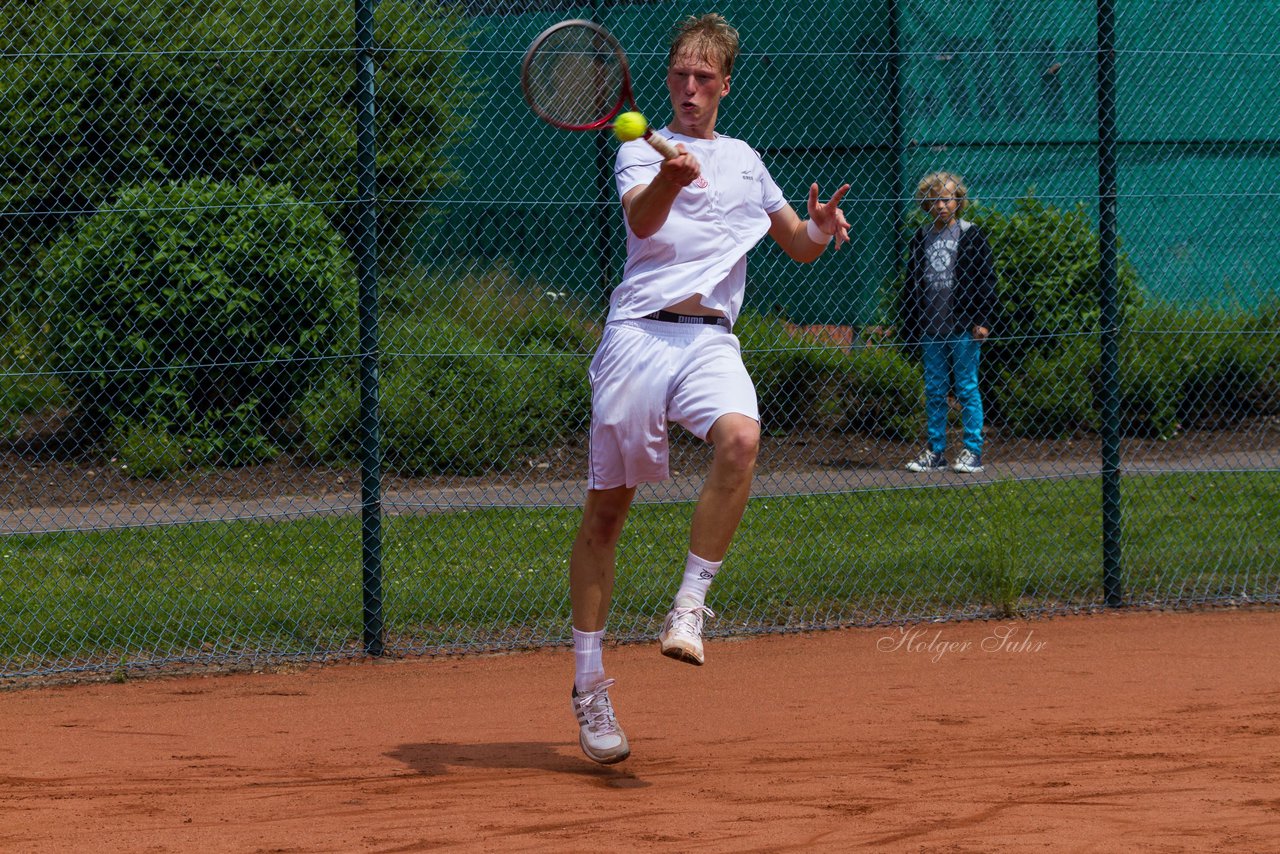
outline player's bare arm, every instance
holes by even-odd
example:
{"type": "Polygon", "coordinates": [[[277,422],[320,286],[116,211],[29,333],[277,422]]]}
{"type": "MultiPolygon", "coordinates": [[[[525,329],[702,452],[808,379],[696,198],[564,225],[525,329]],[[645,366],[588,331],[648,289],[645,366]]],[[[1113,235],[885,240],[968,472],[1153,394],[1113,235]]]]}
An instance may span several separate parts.
{"type": "Polygon", "coordinates": [[[631,230],[642,239],[650,237],[658,231],[666,221],[675,199],[681,190],[700,176],[700,165],[695,157],[687,151],[683,145],[676,145],[679,156],[664,161],[657,175],[650,184],[634,187],[621,199],[631,230]]]}
{"type": "MultiPolygon", "coordinates": [[[[790,204],[770,214],[771,224],[769,233],[789,257],[801,263],[814,262],[826,249],[826,240],[816,241],[808,223],[801,220],[790,204]]],[[[808,207],[809,220],[820,234],[833,236],[836,249],[848,241],[849,225],[839,204],[851,186],[847,184],[840,187],[826,203],[819,203],[819,187],[815,182],[809,188],[808,207]]]]}

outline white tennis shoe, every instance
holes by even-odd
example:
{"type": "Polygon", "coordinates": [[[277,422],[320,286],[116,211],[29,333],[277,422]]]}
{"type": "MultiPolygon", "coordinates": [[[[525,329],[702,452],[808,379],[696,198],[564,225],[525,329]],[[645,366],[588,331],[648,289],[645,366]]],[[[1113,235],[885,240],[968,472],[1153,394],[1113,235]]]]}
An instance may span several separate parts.
{"type": "Polygon", "coordinates": [[[617,722],[607,690],[616,683],[614,679],[607,679],[588,691],[581,693],[575,687],[572,693],[572,707],[579,724],[580,732],[579,738],[582,749],[589,758],[600,764],[613,764],[625,760],[629,755],[629,744],[623,731],[617,722]]]}
{"type": "Polygon", "coordinates": [[[960,473],[982,473],[984,470],[980,453],[975,453],[965,448],[958,455],[952,467],[953,471],[960,473]]]}
{"type": "Polygon", "coordinates": [[[706,605],[690,606],[676,605],[667,613],[662,630],[658,636],[662,654],[677,660],[696,665],[702,665],[704,661],[704,653],[702,633],[705,618],[716,616],[706,605]]]}

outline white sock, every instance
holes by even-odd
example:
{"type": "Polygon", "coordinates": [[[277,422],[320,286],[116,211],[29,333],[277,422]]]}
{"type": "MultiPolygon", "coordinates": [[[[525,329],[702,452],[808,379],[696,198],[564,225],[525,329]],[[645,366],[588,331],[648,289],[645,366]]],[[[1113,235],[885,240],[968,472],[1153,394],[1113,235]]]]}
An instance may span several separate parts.
{"type": "Polygon", "coordinates": [[[581,632],[575,628],[572,630],[575,661],[575,687],[580,692],[593,688],[604,680],[604,670],[602,660],[602,651],[604,630],[593,632],[581,632]]]}
{"type": "Polygon", "coordinates": [[[704,606],[708,590],[723,561],[715,562],[705,560],[689,552],[686,561],[686,566],[680,587],[675,597],[676,605],[686,607],[704,606]]]}

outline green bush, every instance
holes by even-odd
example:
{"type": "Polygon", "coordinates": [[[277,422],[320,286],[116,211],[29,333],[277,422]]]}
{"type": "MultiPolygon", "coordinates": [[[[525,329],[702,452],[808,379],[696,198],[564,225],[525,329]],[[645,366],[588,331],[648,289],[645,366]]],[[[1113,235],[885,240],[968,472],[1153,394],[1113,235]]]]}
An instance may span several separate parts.
{"type": "MultiPolygon", "coordinates": [[[[1120,430],[1122,435],[1145,438],[1171,439],[1178,433],[1180,425],[1177,420],[1181,367],[1176,360],[1172,361],[1156,348],[1146,349],[1135,349],[1122,352],[1120,364],[1119,391],[1120,430]]],[[[1101,397],[1100,377],[1095,376],[1093,382],[1096,397],[1101,397]]]]}
{"type": "Polygon", "coordinates": [[[1230,427],[1256,411],[1258,402],[1261,398],[1263,385],[1261,373],[1245,354],[1227,344],[1219,343],[1189,365],[1178,390],[1178,404],[1177,419],[1182,428],[1220,429],[1230,427]]]}
{"type": "MultiPolygon", "coordinates": [[[[1268,378],[1280,359],[1280,346],[1274,334],[1260,330],[1257,315],[1208,313],[1164,305],[1135,310],[1120,339],[1119,398],[1120,431],[1125,436],[1169,439],[1188,429],[1224,429],[1245,418],[1277,411],[1275,385],[1268,378]]],[[[1069,337],[1057,351],[1031,354],[1017,371],[1004,371],[991,385],[992,409],[999,413],[1002,429],[1013,435],[1040,438],[1064,438],[1084,429],[1097,430],[1100,426],[1101,377],[1097,334],[1069,337]]]]}
{"type": "MultiPolygon", "coordinates": [[[[1099,234],[1082,202],[1068,210],[1045,204],[1032,193],[1016,201],[1011,215],[979,205],[965,215],[985,229],[995,257],[998,279],[999,312],[985,356],[994,367],[1017,370],[1025,358],[1059,349],[1073,335],[1098,331],[1100,317],[1099,298],[1103,283],[1099,234]]],[[[1142,303],[1136,270],[1121,252],[1117,265],[1117,286],[1121,316],[1142,303]]]]}
{"type": "Polygon", "coordinates": [[[782,321],[746,313],[735,329],[743,344],[745,362],[755,382],[764,430],[774,435],[800,429],[813,429],[860,432],[886,439],[907,440],[916,437],[921,425],[922,382],[919,370],[892,348],[856,348],[848,352],[806,341],[788,330],[782,321]]]}
{"type": "MultiPolygon", "coordinates": [[[[481,274],[457,279],[427,275],[419,268],[394,269],[385,280],[381,371],[381,407],[385,465],[397,474],[474,474],[512,469],[570,433],[581,432],[587,423],[590,401],[586,369],[599,336],[599,326],[557,294],[553,299],[538,282],[517,280],[506,265],[499,264],[481,274]]],[[[309,394],[300,412],[306,445],[316,458],[348,464],[356,459],[359,415],[355,364],[340,376],[335,375],[309,394]]]]}
{"type": "Polygon", "coordinates": [[[914,441],[922,432],[924,423],[923,400],[923,379],[919,370],[896,349],[871,347],[851,353],[853,371],[845,387],[857,391],[857,395],[850,395],[845,404],[845,424],[847,428],[897,441],[914,441]]]}
{"type": "Polygon", "coordinates": [[[190,461],[191,451],[179,438],[171,435],[165,430],[134,422],[124,422],[109,440],[114,450],[114,463],[126,474],[139,478],[164,478],[175,474],[185,468],[190,461]]]}
{"type": "Polygon", "coordinates": [[[9,340],[0,345],[0,439],[10,440],[18,437],[21,414],[57,408],[65,400],[66,392],[64,385],[41,363],[37,363],[32,359],[33,349],[24,342],[9,340]]]}
{"type": "Polygon", "coordinates": [[[1096,336],[1076,336],[1064,342],[1062,347],[1051,353],[1033,353],[1024,362],[1020,370],[1007,372],[993,385],[990,409],[999,412],[1003,430],[1012,435],[1036,438],[1058,439],[1071,437],[1082,430],[1096,428],[1098,423],[1090,380],[1096,374],[1098,344],[1096,336]]]}
{"type": "Polygon", "coordinates": [[[1187,428],[1226,428],[1249,416],[1280,412],[1280,308],[1264,305],[1255,311],[1210,315],[1209,321],[1201,321],[1200,328],[1214,332],[1208,336],[1202,331],[1186,336],[1185,349],[1194,357],[1185,361],[1187,370],[1180,389],[1179,421],[1187,428]]]}
{"type": "MultiPolygon", "coordinates": [[[[420,327],[423,310],[388,318],[390,357],[384,371],[384,409],[387,416],[388,456],[401,471],[480,472],[488,465],[514,466],[523,451],[536,452],[543,438],[583,429],[589,404],[582,374],[593,340],[588,323],[572,314],[558,314],[493,290],[464,288],[462,305],[477,304],[484,323],[461,317],[455,326],[420,327]],[[530,385],[529,370],[545,371],[548,362],[539,354],[580,353],[568,366],[553,358],[548,378],[564,375],[571,380],[570,416],[560,417],[553,429],[531,430],[521,416],[511,416],[514,401],[561,400],[557,390],[543,391],[530,385]],[[500,424],[481,423],[490,412],[523,436],[521,452],[486,445],[512,437],[500,424]],[[479,365],[483,352],[493,365],[479,365]],[[448,412],[428,413],[428,405],[448,412]]],[[[1233,418],[1280,410],[1277,377],[1280,373],[1280,312],[1205,318],[1183,309],[1135,308],[1121,343],[1120,407],[1123,433],[1130,436],[1174,436],[1184,425],[1211,426],[1223,423],[1221,411],[1233,418]]],[[[923,414],[921,370],[891,347],[867,347],[846,351],[803,340],[781,320],[746,311],[736,327],[759,396],[764,429],[773,435],[802,430],[857,432],[894,441],[910,441],[919,436],[923,414]]],[[[1064,336],[1057,347],[1030,353],[1019,371],[985,369],[988,409],[1000,413],[999,429],[1016,437],[1065,438],[1100,427],[1097,330],[1064,336]]],[[[306,408],[308,442],[319,457],[352,460],[357,412],[353,374],[315,391],[306,408]]],[[[432,314],[457,314],[460,306],[444,303],[432,305],[432,314]]]]}
{"type": "Polygon", "coordinates": [[[234,465],[268,458],[273,452],[273,427],[343,347],[343,335],[350,332],[354,286],[349,256],[341,237],[315,208],[298,203],[286,190],[248,177],[234,184],[199,179],[181,184],[149,184],[121,193],[116,205],[84,220],[51,248],[36,277],[42,297],[48,302],[49,343],[56,370],[63,374],[92,439],[110,424],[135,423],[186,438],[195,448],[198,460],[234,465]]]}
{"type": "Polygon", "coordinates": [[[1257,405],[1258,411],[1269,414],[1280,414],[1280,298],[1273,298],[1250,315],[1242,330],[1244,337],[1244,349],[1249,361],[1258,367],[1261,384],[1257,405]]]}
{"type": "MultiPolygon", "coordinates": [[[[5,6],[6,43],[11,45],[0,80],[0,207],[12,214],[0,222],[0,243],[8,264],[26,265],[36,248],[47,245],[66,221],[110,204],[120,188],[156,181],[184,181],[199,177],[233,182],[247,176],[289,186],[296,197],[324,206],[337,225],[348,225],[358,193],[353,99],[356,65],[352,53],[352,7],[348,0],[283,0],[267,4],[232,0],[194,4],[181,0],[69,0],[57,3],[12,3],[5,6]]],[[[471,23],[455,7],[428,2],[383,0],[376,5],[379,190],[389,199],[424,199],[459,180],[447,153],[467,131],[466,110],[484,82],[464,75],[462,64],[471,23]]],[[[384,242],[406,238],[421,209],[416,202],[383,206],[380,224],[384,242]]]]}
{"type": "MultiPolygon", "coordinates": [[[[998,273],[999,312],[983,357],[989,416],[1011,434],[1038,438],[1059,437],[1098,427],[1100,295],[1103,284],[1098,232],[1082,203],[1067,211],[1040,201],[1033,192],[1015,202],[1012,214],[976,205],[964,215],[982,226],[992,246],[998,273]]],[[[1121,431],[1128,436],[1171,437],[1182,429],[1225,427],[1253,414],[1275,408],[1277,399],[1275,327],[1280,308],[1265,306],[1256,313],[1205,312],[1200,309],[1167,305],[1144,307],[1136,271],[1121,252],[1117,266],[1121,352],[1119,385],[1121,431]]],[[[918,214],[910,224],[914,229],[925,220],[918,214]]]]}
{"type": "MultiPolygon", "coordinates": [[[[540,281],[518,277],[506,261],[498,261],[482,272],[459,275],[430,273],[419,267],[387,271],[380,288],[384,312],[384,328],[394,330],[403,325],[418,323],[441,317],[454,318],[456,323],[475,335],[484,338],[496,353],[591,353],[600,339],[600,306],[585,306],[576,298],[547,288],[540,281]],[[593,318],[585,314],[588,307],[593,318]]],[[[405,342],[411,350],[417,344],[405,342]]]]}
{"type": "Polygon", "coordinates": [[[747,312],[740,317],[735,330],[742,344],[744,362],[755,383],[763,428],[767,433],[775,435],[810,426],[820,401],[827,393],[830,386],[819,358],[814,356],[817,346],[799,340],[787,330],[781,321],[747,312]]]}
{"type": "Polygon", "coordinates": [[[1268,379],[1280,358],[1280,349],[1274,331],[1266,332],[1266,313],[1221,312],[1184,309],[1166,304],[1139,311],[1121,337],[1121,412],[1123,429],[1127,434],[1169,438],[1186,429],[1218,429],[1232,426],[1246,417],[1274,411],[1274,386],[1268,379]]]}
{"type": "MultiPolygon", "coordinates": [[[[381,400],[384,459],[388,471],[407,476],[434,474],[476,475],[513,470],[528,456],[540,453],[564,436],[585,426],[590,405],[586,355],[505,355],[458,323],[442,322],[397,326],[381,371],[381,400]]],[[[308,445],[316,456],[335,462],[356,459],[359,414],[356,384],[353,372],[343,379],[333,378],[307,396],[304,425],[308,445]]],[[[560,327],[558,321],[534,338],[551,335],[560,327]]],[[[529,330],[533,321],[526,318],[520,325],[529,330]]]]}
{"type": "Polygon", "coordinates": [[[585,375],[585,363],[572,358],[552,357],[533,360],[480,354],[416,357],[408,368],[387,378],[386,457],[389,469],[407,475],[442,473],[464,475],[510,471],[529,455],[541,453],[574,426],[582,425],[590,401],[585,375]]]}
{"type": "MultiPolygon", "coordinates": [[[[297,408],[302,437],[303,451],[317,461],[345,464],[358,460],[358,428],[360,413],[357,372],[354,365],[349,365],[344,369],[328,372],[323,379],[304,395],[297,408]]],[[[379,377],[386,377],[384,369],[379,377]]]]}

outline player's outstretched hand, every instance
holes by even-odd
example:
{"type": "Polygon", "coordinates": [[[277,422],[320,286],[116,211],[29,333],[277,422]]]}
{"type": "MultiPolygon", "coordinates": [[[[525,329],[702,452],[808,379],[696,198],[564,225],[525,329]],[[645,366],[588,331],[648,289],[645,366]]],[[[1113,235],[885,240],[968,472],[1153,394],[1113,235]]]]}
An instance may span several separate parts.
{"type": "Polygon", "coordinates": [[[819,203],[819,188],[816,182],[810,186],[808,201],[808,216],[823,232],[835,235],[835,248],[837,252],[842,244],[849,242],[849,225],[839,204],[850,188],[850,184],[845,184],[838,189],[826,203],[819,203]]]}

